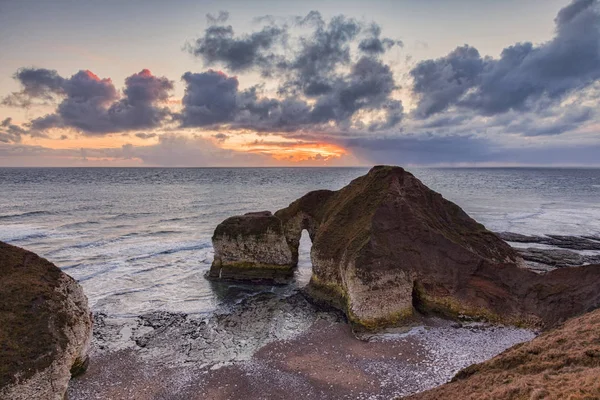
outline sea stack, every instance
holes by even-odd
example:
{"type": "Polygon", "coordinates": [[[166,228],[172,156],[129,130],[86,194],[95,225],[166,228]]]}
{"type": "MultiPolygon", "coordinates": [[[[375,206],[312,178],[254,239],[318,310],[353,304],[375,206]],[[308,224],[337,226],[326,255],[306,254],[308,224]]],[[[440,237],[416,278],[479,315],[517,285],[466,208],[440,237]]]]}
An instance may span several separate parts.
{"type": "Polygon", "coordinates": [[[282,222],[268,211],[244,214],[243,216],[235,216],[227,219],[217,226],[212,239],[215,255],[208,277],[216,279],[229,280],[238,280],[258,282],[284,283],[292,276],[295,263],[283,232],[282,222]]]}
{"type": "Polygon", "coordinates": [[[26,250],[0,242],[0,398],[15,400],[46,399],[51,400],[63,400],[71,377],[85,371],[88,359],[87,353],[92,331],[92,318],[86,298],[80,285],[73,279],[50,262],[26,250]]]}
{"type": "Polygon", "coordinates": [[[259,218],[244,216],[226,220],[215,230],[215,263],[210,273],[216,276],[216,266],[224,265],[223,258],[231,265],[242,264],[244,268],[228,270],[225,278],[244,280],[261,270],[266,260],[275,259],[275,248],[280,249],[280,262],[291,269],[297,263],[298,245],[302,230],[307,229],[313,243],[311,253],[313,273],[307,292],[313,299],[341,308],[355,326],[372,330],[410,322],[416,312],[442,315],[453,318],[471,318],[523,326],[551,326],[579,313],[587,311],[600,304],[600,269],[592,266],[571,268],[540,275],[526,269],[523,260],[507,243],[470,217],[458,206],[427,187],[414,176],[400,167],[377,166],[339,191],[322,190],[309,193],[275,214],[263,214],[269,224],[259,218]],[[264,244],[258,250],[254,243],[264,244]]]}

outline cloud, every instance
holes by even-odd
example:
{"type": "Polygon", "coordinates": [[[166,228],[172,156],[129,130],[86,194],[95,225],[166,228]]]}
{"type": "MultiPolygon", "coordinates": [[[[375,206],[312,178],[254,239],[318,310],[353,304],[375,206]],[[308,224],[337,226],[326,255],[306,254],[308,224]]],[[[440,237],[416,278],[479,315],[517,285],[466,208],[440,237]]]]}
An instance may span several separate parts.
{"type": "Polygon", "coordinates": [[[23,69],[18,71],[15,77],[23,87],[22,92],[14,93],[8,98],[18,97],[23,104],[30,104],[33,99],[62,98],[54,112],[30,121],[30,132],[42,132],[51,128],[73,128],[87,135],[100,135],[137,129],[151,129],[159,126],[171,116],[170,109],[158,105],[167,100],[170,92],[173,88],[173,82],[164,77],[155,77],[149,70],[145,69],[126,78],[123,93],[119,93],[110,79],[106,78],[102,79],[88,70],[81,70],[69,78],[62,78],[56,71],[44,69],[23,69]]]}
{"type": "Polygon", "coordinates": [[[141,133],[136,133],[135,136],[141,139],[149,139],[154,138],[158,136],[156,133],[145,133],[139,132],[141,133]]]}
{"type": "Polygon", "coordinates": [[[210,140],[199,137],[194,138],[178,134],[159,135],[158,143],[146,146],[138,146],[127,144],[117,148],[54,149],[38,146],[15,144],[7,145],[0,142],[0,166],[12,165],[49,166],[61,166],[78,164],[85,165],[101,165],[105,166],[116,165],[139,165],[173,167],[184,166],[229,166],[262,165],[274,162],[270,157],[257,154],[253,154],[220,149],[210,140]]]}
{"type": "Polygon", "coordinates": [[[517,133],[527,137],[559,135],[568,132],[576,130],[582,124],[590,120],[596,115],[595,111],[591,107],[570,105],[569,107],[563,107],[560,111],[552,110],[547,111],[548,116],[544,118],[539,115],[527,115],[521,118],[512,119],[506,126],[506,132],[511,133],[517,133]]]}
{"type": "Polygon", "coordinates": [[[577,143],[517,147],[500,144],[491,140],[473,135],[408,135],[400,137],[380,138],[359,138],[346,140],[341,143],[362,162],[369,164],[379,163],[401,165],[424,165],[437,166],[476,165],[593,165],[600,166],[600,161],[597,156],[600,152],[600,144],[588,145],[577,143]]]}
{"type": "Polygon", "coordinates": [[[219,142],[225,142],[228,138],[229,140],[230,136],[222,133],[218,133],[214,135],[211,136],[214,138],[219,142]]]}
{"type": "Polygon", "coordinates": [[[221,149],[216,146],[209,140],[201,138],[191,138],[181,135],[172,134],[168,135],[160,135],[158,144],[152,146],[138,147],[131,148],[131,155],[140,159],[147,165],[168,166],[227,166],[260,165],[268,162],[267,157],[259,155],[239,152],[221,149]]]}
{"type": "Polygon", "coordinates": [[[453,135],[446,136],[426,135],[407,135],[402,137],[380,138],[356,138],[343,141],[343,145],[349,149],[359,159],[372,162],[401,165],[408,164],[449,164],[461,162],[482,162],[490,159],[492,143],[487,139],[478,138],[472,135],[467,136],[453,135]]]}
{"type": "Polygon", "coordinates": [[[394,92],[398,89],[392,69],[379,58],[384,53],[401,42],[381,37],[381,28],[376,24],[367,25],[342,15],[326,20],[315,10],[304,16],[293,19],[293,29],[286,23],[277,23],[276,18],[261,18],[269,24],[257,32],[236,37],[232,27],[218,24],[215,17],[208,20],[215,23],[208,27],[204,35],[190,50],[208,65],[219,64],[231,72],[257,70],[265,76],[278,76],[277,97],[265,95],[261,84],[241,91],[238,78],[213,69],[200,73],[186,72],[182,78],[186,85],[183,108],[180,118],[184,127],[211,127],[217,129],[223,126],[255,130],[259,132],[289,132],[305,130],[377,131],[392,128],[402,120],[404,110],[401,101],[394,98],[394,92]],[[288,45],[284,49],[280,46],[284,40],[288,45]]]}
{"type": "Polygon", "coordinates": [[[0,122],[0,142],[5,143],[20,143],[22,139],[22,136],[28,134],[27,130],[26,130],[19,126],[12,123],[12,118],[6,118],[0,122]]]}
{"type": "Polygon", "coordinates": [[[421,119],[454,108],[471,110],[481,115],[494,115],[513,110],[526,111],[547,106],[548,102],[559,102],[572,93],[587,87],[600,78],[600,16],[597,0],[574,0],[559,12],[555,20],[556,27],[554,39],[536,46],[530,42],[518,43],[503,50],[500,58],[482,57],[475,48],[465,45],[438,59],[421,61],[410,72],[413,79],[413,90],[418,99],[415,115],[421,119]]]}
{"type": "Polygon", "coordinates": [[[211,25],[205,30],[204,35],[186,46],[187,50],[204,61],[205,66],[212,66],[219,63],[225,65],[231,72],[238,72],[247,70],[256,66],[266,69],[275,61],[276,57],[272,49],[285,39],[286,27],[266,26],[260,31],[242,35],[236,37],[232,25],[224,26],[229,14],[221,11],[217,17],[207,14],[207,20],[211,25]]]}
{"type": "Polygon", "coordinates": [[[32,99],[36,98],[45,101],[52,101],[56,95],[63,93],[65,81],[55,70],[28,68],[21,68],[12,76],[22,84],[22,90],[18,92],[13,92],[2,100],[3,105],[18,107],[28,107],[32,105],[32,99]]]}
{"type": "Polygon", "coordinates": [[[229,13],[226,11],[219,11],[218,15],[207,14],[206,17],[207,17],[207,21],[211,24],[225,23],[229,18],[229,13]]]}
{"type": "Polygon", "coordinates": [[[364,52],[368,54],[382,54],[390,49],[395,46],[403,47],[404,46],[403,42],[399,40],[395,40],[388,38],[381,38],[381,27],[373,22],[367,30],[368,32],[368,36],[361,40],[359,44],[359,49],[364,52]]]}
{"type": "Polygon", "coordinates": [[[186,87],[185,94],[182,101],[183,109],[180,117],[183,127],[211,127],[215,129],[224,126],[254,130],[260,132],[288,132],[306,129],[329,130],[333,124],[336,130],[361,129],[378,130],[393,127],[403,118],[403,108],[401,102],[391,98],[391,94],[397,87],[389,66],[382,64],[379,60],[363,57],[354,64],[345,79],[338,82],[329,93],[321,95],[311,104],[307,100],[291,96],[280,99],[261,96],[259,87],[255,86],[243,91],[239,91],[239,80],[235,77],[231,77],[222,72],[212,70],[202,73],[187,72],[183,77],[186,87]],[[358,113],[371,111],[381,113],[382,117],[366,124],[359,120],[352,120],[358,113]]]}
{"type": "Polygon", "coordinates": [[[238,131],[258,132],[269,143],[268,135],[283,144],[322,143],[343,146],[366,163],[452,164],[461,163],[542,163],[546,162],[577,163],[577,154],[588,161],[591,148],[578,143],[595,141],[594,122],[598,122],[597,104],[600,97],[600,13],[598,0],[575,0],[559,11],[555,19],[555,32],[551,40],[538,44],[522,42],[505,48],[498,57],[485,56],[468,44],[456,48],[444,56],[412,64],[408,75],[412,83],[403,94],[413,95],[416,107],[407,114],[400,99],[399,69],[390,62],[390,49],[401,49],[403,42],[385,36],[378,24],[339,15],[328,19],[315,10],[302,17],[277,18],[269,16],[256,19],[256,30],[243,33],[228,24],[228,12],[207,16],[209,25],[201,36],[186,48],[209,69],[182,73],[184,94],[177,112],[166,107],[175,84],[167,78],[154,76],[147,68],[126,78],[122,88],[117,88],[109,78],[101,78],[86,69],[64,77],[54,70],[39,68],[21,68],[13,76],[22,87],[3,99],[3,105],[29,108],[37,104],[54,104],[54,111],[19,126],[10,119],[0,122],[0,140],[5,155],[9,146],[35,160],[35,154],[98,162],[103,159],[148,165],[252,165],[273,162],[268,156],[236,153],[218,147],[238,131]],[[23,145],[23,135],[42,136],[51,128],[73,129],[89,136],[117,133],[150,141],[144,146],[126,145],[117,149],[83,149],[58,151],[23,145]],[[164,127],[170,131],[177,125],[184,132],[210,130],[205,139],[159,134],[164,127]],[[558,149],[561,145],[567,149],[563,155],[558,149]]]}
{"type": "Polygon", "coordinates": [[[466,45],[457,48],[444,57],[434,60],[426,60],[418,63],[410,72],[414,82],[412,90],[419,100],[415,113],[417,117],[425,118],[445,110],[451,105],[457,103],[459,99],[479,82],[484,66],[484,62],[476,48],[466,45]]]}
{"type": "Polygon", "coordinates": [[[237,96],[239,83],[236,77],[228,77],[225,73],[218,71],[211,70],[201,73],[196,73],[186,72],[181,79],[186,83],[185,94],[182,101],[183,106],[182,117],[182,122],[183,126],[205,126],[229,122],[231,121],[237,112],[238,104],[237,96]]]}

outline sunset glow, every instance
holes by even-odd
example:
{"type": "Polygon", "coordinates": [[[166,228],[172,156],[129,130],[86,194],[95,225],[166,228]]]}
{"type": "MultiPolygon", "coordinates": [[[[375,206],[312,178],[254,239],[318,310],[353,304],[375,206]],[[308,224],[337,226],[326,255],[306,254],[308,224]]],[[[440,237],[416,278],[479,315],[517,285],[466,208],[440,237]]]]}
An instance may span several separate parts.
{"type": "Polygon", "coordinates": [[[259,142],[246,145],[247,151],[270,155],[277,160],[285,160],[293,162],[298,162],[310,160],[325,160],[340,158],[349,153],[343,148],[334,144],[322,143],[305,143],[301,142],[284,145],[280,143],[259,142]]]}
{"type": "Polygon", "coordinates": [[[144,27],[127,24],[128,18],[114,19],[114,8],[101,2],[74,2],[62,13],[55,12],[56,2],[33,1],[44,9],[34,16],[16,1],[0,13],[4,58],[0,70],[0,164],[69,166],[94,159],[105,166],[138,165],[241,166],[357,166],[378,164],[447,165],[600,165],[600,115],[597,111],[600,69],[600,0],[559,0],[514,2],[510,7],[503,2],[471,2],[474,18],[465,21],[462,7],[434,7],[428,2],[355,2],[347,9],[324,4],[322,11],[297,2],[282,2],[275,8],[268,2],[236,2],[235,13],[223,2],[201,2],[193,10],[158,2],[143,9],[157,18],[142,19],[133,3],[121,2],[144,27]],[[35,20],[46,12],[57,17],[50,28],[45,17],[23,29],[17,21],[35,20]],[[83,36],[71,25],[78,20],[87,28],[83,36]],[[100,15],[108,25],[89,22],[100,15]],[[502,20],[510,9],[510,25],[502,20]],[[504,16],[497,21],[490,21],[489,15],[504,16]]]}

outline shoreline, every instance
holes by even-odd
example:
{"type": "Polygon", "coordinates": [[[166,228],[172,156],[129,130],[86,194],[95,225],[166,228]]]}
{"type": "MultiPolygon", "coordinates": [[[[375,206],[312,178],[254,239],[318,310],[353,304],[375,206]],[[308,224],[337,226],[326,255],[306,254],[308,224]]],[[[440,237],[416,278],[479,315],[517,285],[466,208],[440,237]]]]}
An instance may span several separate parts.
{"type": "Polygon", "coordinates": [[[536,335],[529,330],[476,323],[462,324],[436,318],[423,318],[420,325],[407,330],[394,330],[357,339],[349,326],[338,313],[317,308],[298,293],[283,297],[263,293],[246,299],[226,313],[217,313],[208,319],[181,314],[153,313],[130,320],[126,323],[103,316],[95,327],[88,372],[70,382],[68,393],[71,400],[100,398],[149,400],[154,399],[285,399],[289,398],[318,399],[350,399],[379,400],[420,392],[447,382],[461,369],[469,365],[489,359],[512,345],[532,339],[536,335]]]}

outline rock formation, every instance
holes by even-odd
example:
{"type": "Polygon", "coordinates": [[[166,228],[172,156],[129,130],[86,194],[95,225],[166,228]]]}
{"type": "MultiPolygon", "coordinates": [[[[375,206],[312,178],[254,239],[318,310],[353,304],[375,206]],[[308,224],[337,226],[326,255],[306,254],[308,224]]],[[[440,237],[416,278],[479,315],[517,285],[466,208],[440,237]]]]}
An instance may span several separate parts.
{"type": "MultiPolygon", "coordinates": [[[[290,272],[297,261],[299,239],[303,229],[307,230],[313,243],[311,254],[313,273],[307,292],[314,298],[342,309],[352,323],[370,330],[409,321],[416,311],[441,314],[452,317],[466,317],[526,326],[550,326],[600,304],[600,268],[589,266],[557,270],[544,275],[539,275],[524,268],[524,261],[508,244],[471,218],[459,207],[425,186],[413,175],[398,167],[378,166],[340,190],[311,192],[271,216],[266,214],[260,218],[244,216],[226,220],[215,230],[215,261],[211,275],[224,265],[224,257],[229,265],[243,264],[244,271],[235,277],[241,280],[272,268],[275,248],[281,249],[285,240],[289,249],[282,248],[279,266],[286,265],[290,272]]],[[[234,278],[233,271],[225,277],[234,278]]]]}
{"type": "Polygon", "coordinates": [[[23,400],[38,399],[63,400],[71,376],[83,372],[87,365],[87,351],[92,331],[92,319],[87,303],[87,299],[78,283],[47,260],[23,249],[0,242],[0,399],[23,400]]]}
{"type": "Polygon", "coordinates": [[[280,220],[267,211],[246,214],[229,218],[217,226],[212,239],[215,255],[208,277],[213,278],[231,280],[264,281],[283,282],[293,275],[294,262],[290,248],[287,244],[283,231],[281,220],[280,220]]]}
{"type": "Polygon", "coordinates": [[[465,368],[456,375],[451,382],[431,390],[405,398],[412,400],[483,400],[550,399],[600,399],[600,309],[567,321],[563,326],[545,333],[527,343],[516,345],[491,360],[465,368]]]}

